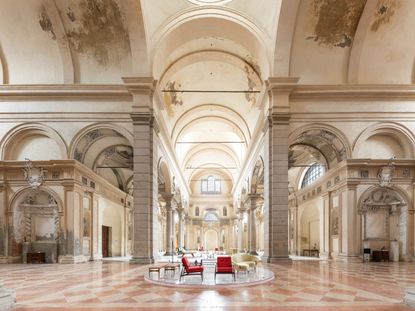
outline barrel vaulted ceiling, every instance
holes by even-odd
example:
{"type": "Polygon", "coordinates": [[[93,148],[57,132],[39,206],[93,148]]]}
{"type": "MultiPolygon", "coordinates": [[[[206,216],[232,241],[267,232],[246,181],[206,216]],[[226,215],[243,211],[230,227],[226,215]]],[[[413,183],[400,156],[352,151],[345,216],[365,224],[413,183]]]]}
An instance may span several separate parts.
{"type": "Polygon", "coordinates": [[[289,76],[300,77],[299,84],[369,84],[374,83],[409,84],[413,82],[415,33],[413,22],[415,15],[415,2],[408,0],[223,0],[12,0],[0,0],[0,84],[121,84],[121,76],[151,76],[158,81],[157,87],[162,103],[159,116],[164,119],[178,161],[189,183],[208,174],[217,174],[228,182],[230,190],[238,178],[249,149],[258,131],[258,121],[266,107],[265,82],[270,76],[289,76]]]}

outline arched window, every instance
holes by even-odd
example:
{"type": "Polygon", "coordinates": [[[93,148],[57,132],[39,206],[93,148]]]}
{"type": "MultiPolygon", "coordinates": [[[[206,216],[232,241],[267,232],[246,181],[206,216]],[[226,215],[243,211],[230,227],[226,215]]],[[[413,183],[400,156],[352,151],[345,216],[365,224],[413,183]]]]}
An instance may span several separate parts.
{"type": "Polygon", "coordinates": [[[303,188],[309,185],[322,176],[325,172],[325,166],[324,166],[319,163],[315,163],[309,167],[304,176],[301,184],[301,188],[303,188]]]}
{"type": "Polygon", "coordinates": [[[223,216],[226,217],[227,215],[227,209],[225,205],[223,208],[223,216]]]}
{"type": "Polygon", "coordinates": [[[205,215],[204,221],[209,222],[218,222],[219,220],[218,216],[214,213],[210,212],[205,215]]]}
{"type": "Polygon", "coordinates": [[[196,207],[195,210],[195,216],[198,217],[199,217],[200,214],[199,207],[196,207]]]}
{"type": "Polygon", "coordinates": [[[204,194],[217,194],[221,193],[221,181],[220,179],[216,179],[212,176],[208,176],[208,178],[204,179],[201,180],[201,193],[204,194]]]}

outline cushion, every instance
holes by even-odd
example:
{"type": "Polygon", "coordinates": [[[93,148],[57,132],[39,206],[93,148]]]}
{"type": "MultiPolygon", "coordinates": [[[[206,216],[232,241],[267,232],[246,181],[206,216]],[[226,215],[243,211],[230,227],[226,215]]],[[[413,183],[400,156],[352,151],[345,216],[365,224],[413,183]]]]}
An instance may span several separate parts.
{"type": "Polygon", "coordinates": [[[186,269],[187,273],[198,272],[202,272],[204,269],[204,267],[202,266],[190,266],[186,269]]]}
{"type": "Polygon", "coordinates": [[[216,272],[221,273],[233,273],[233,267],[220,267],[218,266],[216,270],[216,272]]]}

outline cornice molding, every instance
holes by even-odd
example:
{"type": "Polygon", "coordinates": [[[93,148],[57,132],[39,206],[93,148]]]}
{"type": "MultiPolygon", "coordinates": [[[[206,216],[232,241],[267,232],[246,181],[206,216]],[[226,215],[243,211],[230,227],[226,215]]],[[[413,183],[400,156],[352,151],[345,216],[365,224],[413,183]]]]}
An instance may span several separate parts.
{"type": "Polygon", "coordinates": [[[68,100],[78,100],[99,101],[106,100],[132,102],[132,97],[123,84],[102,84],[98,85],[92,84],[49,84],[47,85],[0,85],[0,101],[21,101],[36,100],[45,101],[68,100]]]}
{"type": "Polygon", "coordinates": [[[390,101],[415,100],[415,84],[392,84],[352,84],[330,85],[302,85],[300,84],[294,89],[290,95],[290,100],[334,100],[338,101],[343,100],[343,101],[352,100],[386,100],[390,101]]]}
{"type": "Polygon", "coordinates": [[[124,83],[124,86],[131,94],[136,95],[145,95],[152,96],[156,87],[157,83],[158,82],[152,78],[154,77],[123,77],[122,79],[124,83]]]}
{"type": "Polygon", "coordinates": [[[287,93],[291,93],[297,88],[299,79],[298,77],[270,77],[269,79],[265,81],[268,92],[287,93]]]}

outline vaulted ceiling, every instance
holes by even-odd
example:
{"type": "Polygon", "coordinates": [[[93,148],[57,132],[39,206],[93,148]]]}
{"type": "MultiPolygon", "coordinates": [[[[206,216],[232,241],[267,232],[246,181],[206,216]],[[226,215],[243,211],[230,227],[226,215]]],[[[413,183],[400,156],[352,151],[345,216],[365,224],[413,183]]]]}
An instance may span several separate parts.
{"type": "Polygon", "coordinates": [[[407,0],[221,0],[11,0],[0,0],[0,84],[120,84],[123,76],[151,76],[158,81],[158,88],[163,102],[160,117],[164,119],[178,161],[188,182],[210,172],[220,172],[230,183],[230,189],[237,179],[258,126],[258,121],[266,107],[265,82],[270,76],[300,76],[299,84],[389,83],[408,84],[413,82],[415,34],[413,19],[415,15],[415,2],[407,0]]]}

